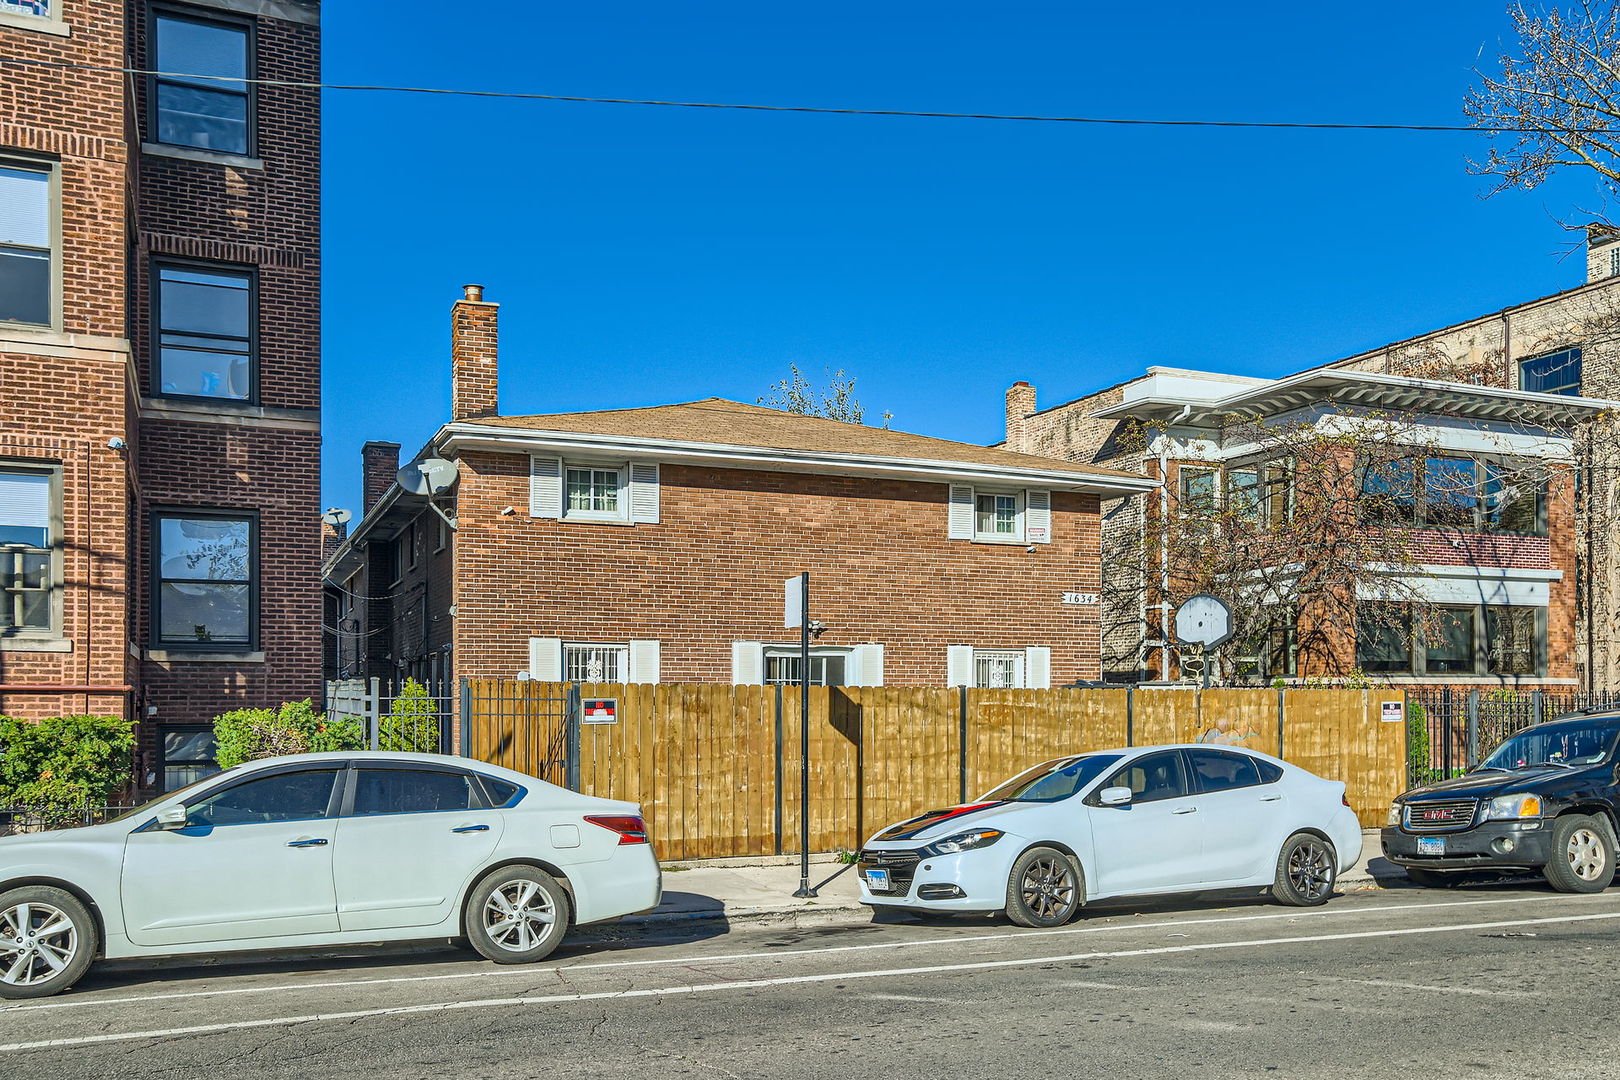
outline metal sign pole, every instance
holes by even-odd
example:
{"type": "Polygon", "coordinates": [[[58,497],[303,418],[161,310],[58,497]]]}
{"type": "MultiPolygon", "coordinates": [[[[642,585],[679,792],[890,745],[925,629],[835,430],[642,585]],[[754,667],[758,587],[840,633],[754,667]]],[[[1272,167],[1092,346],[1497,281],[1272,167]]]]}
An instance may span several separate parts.
{"type": "Polygon", "coordinates": [[[801,643],[800,658],[801,710],[800,722],[801,734],[801,884],[793,895],[800,898],[815,897],[819,894],[809,883],[810,809],[809,786],[810,777],[809,760],[810,686],[811,679],[810,660],[809,572],[800,575],[800,615],[801,643]]]}

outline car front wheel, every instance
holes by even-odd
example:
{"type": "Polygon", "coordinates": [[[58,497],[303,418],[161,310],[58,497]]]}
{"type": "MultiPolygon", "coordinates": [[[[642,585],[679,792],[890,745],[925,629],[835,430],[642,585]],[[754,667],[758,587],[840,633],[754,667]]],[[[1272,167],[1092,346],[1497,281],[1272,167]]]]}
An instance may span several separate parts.
{"type": "Polygon", "coordinates": [[[1332,893],[1336,878],[1337,855],[1332,844],[1319,836],[1309,833],[1295,833],[1283,846],[1278,858],[1274,883],[1271,890],[1273,897],[1281,903],[1292,906],[1315,906],[1325,903],[1332,893]]]}
{"type": "Polygon", "coordinates": [[[98,929],[87,907],[69,892],[49,886],[23,886],[0,894],[0,998],[34,998],[56,994],[75,984],[90,967],[98,948],[98,929]]]}
{"type": "Polygon", "coordinates": [[[1061,926],[1073,918],[1083,902],[1083,879],[1077,863],[1063,852],[1051,847],[1035,847],[1023,853],[1015,863],[1009,876],[1005,910],[1010,920],[1021,927],[1046,928],[1061,926]]]}
{"type": "Polygon", "coordinates": [[[1544,872],[1549,883],[1560,892],[1595,893],[1605,890],[1615,878],[1615,844],[1606,823],[1592,816],[1567,813],[1554,820],[1551,838],[1551,856],[1544,872]]]}
{"type": "Polygon", "coordinates": [[[571,904],[567,893],[552,876],[532,866],[516,865],[497,869],[480,880],[470,893],[465,915],[466,938],[471,946],[485,958],[501,964],[518,964],[536,962],[548,956],[563,939],[570,921],[571,904]]]}

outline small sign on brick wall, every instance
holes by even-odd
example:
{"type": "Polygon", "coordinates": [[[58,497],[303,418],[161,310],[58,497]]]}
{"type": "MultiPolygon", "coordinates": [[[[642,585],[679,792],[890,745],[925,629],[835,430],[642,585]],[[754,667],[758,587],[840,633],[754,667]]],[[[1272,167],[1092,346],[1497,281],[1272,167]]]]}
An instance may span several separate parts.
{"type": "Polygon", "coordinates": [[[1081,592],[1063,592],[1061,596],[1061,604],[1068,605],[1094,606],[1100,603],[1100,594],[1081,592]]]}

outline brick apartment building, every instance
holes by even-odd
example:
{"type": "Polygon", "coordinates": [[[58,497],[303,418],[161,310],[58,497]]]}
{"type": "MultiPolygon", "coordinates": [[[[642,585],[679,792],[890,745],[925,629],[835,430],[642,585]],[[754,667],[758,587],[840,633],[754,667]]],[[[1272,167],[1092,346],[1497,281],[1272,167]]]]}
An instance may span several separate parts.
{"type": "Polygon", "coordinates": [[[395,679],[404,674],[446,685],[451,677],[529,675],[542,681],[787,683],[799,680],[797,631],[783,628],[783,580],[804,570],[811,573],[811,617],[827,625],[813,649],[810,677],[816,684],[1057,686],[1100,676],[1098,612],[1086,595],[1098,591],[1099,502],[1150,489],[1152,482],[1127,473],[713,399],[657,407],[536,416],[500,416],[497,403],[496,306],[471,285],[452,314],[452,416],[416,457],[448,457],[458,466],[457,487],[437,500],[457,526],[394,482],[399,446],[375,441],[364,448],[364,514],[326,564],[329,601],[339,634],[333,654],[338,676],[395,679]]]}
{"type": "Polygon", "coordinates": [[[140,781],[145,788],[175,787],[212,766],[208,720],[229,708],[319,694],[320,110],[316,91],[172,75],[124,76],[120,68],[310,82],[320,77],[319,0],[0,0],[0,28],[7,106],[0,120],[0,559],[0,712],[26,717],[82,712],[128,714],[141,720],[140,781]]]}
{"type": "MultiPolygon", "coordinates": [[[[1580,287],[1277,380],[1155,367],[1141,377],[1041,410],[1028,383],[1015,383],[1005,396],[1007,450],[1143,472],[1166,483],[1154,498],[1104,506],[1107,551],[1138,552],[1185,500],[1221,501],[1257,479],[1253,446],[1221,434],[1234,414],[1282,424],[1303,419],[1326,425],[1359,415],[1397,417],[1410,426],[1418,475],[1475,477],[1472,491],[1448,499],[1469,510],[1469,521],[1426,530],[1421,494],[1415,516],[1417,572],[1401,575],[1412,594],[1448,620],[1446,656],[1415,627],[1392,637],[1365,623],[1347,632],[1333,670],[1302,671],[1288,652],[1295,623],[1277,629],[1268,644],[1228,645],[1216,669],[1265,679],[1338,674],[1355,666],[1391,684],[1601,688],[1616,686],[1613,538],[1616,443],[1613,422],[1620,386],[1615,347],[1620,340],[1620,244],[1599,233],[1591,247],[1588,281],[1580,287]],[[1534,518],[1506,526],[1492,516],[1491,463],[1530,459],[1545,462],[1534,518]],[[1535,628],[1531,648],[1508,641],[1508,627],[1535,628]],[[1125,441],[1120,434],[1133,425],[1140,435],[1125,441]]],[[[1105,614],[1105,655],[1109,678],[1131,680],[1184,676],[1196,670],[1192,653],[1178,650],[1152,575],[1136,574],[1105,614]]],[[[1377,604],[1376,588],[1359,598],[1377,604]]]]}

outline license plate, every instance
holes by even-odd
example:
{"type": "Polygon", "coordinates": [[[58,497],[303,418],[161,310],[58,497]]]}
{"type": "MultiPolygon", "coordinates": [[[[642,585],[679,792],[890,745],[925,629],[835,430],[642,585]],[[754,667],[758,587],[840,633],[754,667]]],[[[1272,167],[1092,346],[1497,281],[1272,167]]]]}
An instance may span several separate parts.
{"type": "Polygon", "coordinates": [[[1418,854],[1423,855],[1439,856],[1445,854],[1445,839],[1440,837],[1422,837],[1417,840],[1418,854]]]}
{"type": "Polygon", "coordinates": [[[869,888],[875,892],[888,892],[892,889],[889,871],[884,869],[872,869],[862,871],[863,876],[869,888]]]}

